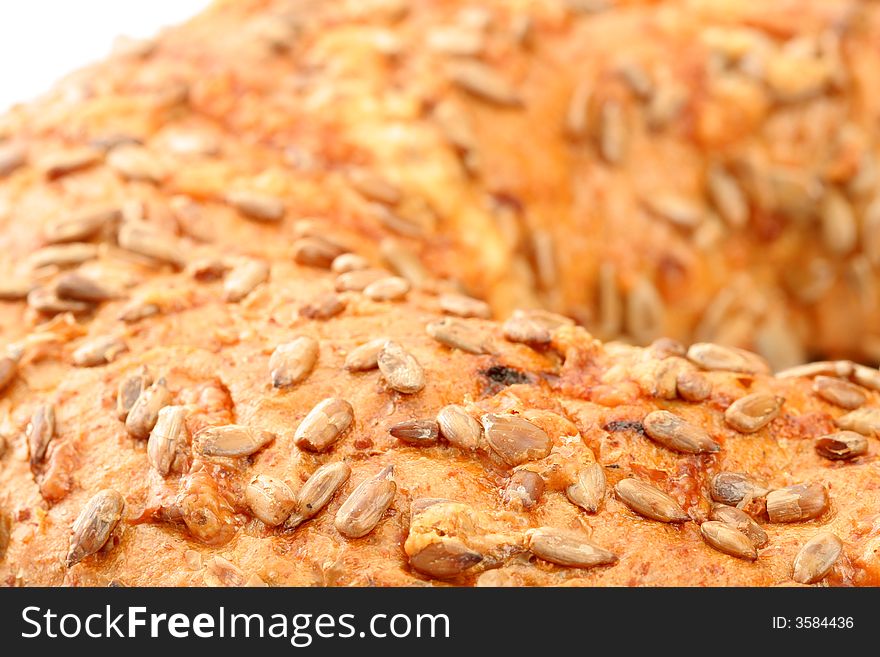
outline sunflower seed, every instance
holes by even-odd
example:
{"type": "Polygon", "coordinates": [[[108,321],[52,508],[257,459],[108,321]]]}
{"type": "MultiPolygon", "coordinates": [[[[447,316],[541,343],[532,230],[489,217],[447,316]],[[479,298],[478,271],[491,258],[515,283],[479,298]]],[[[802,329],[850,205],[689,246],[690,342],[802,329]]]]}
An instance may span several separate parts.
{"type": "Polygon", "coordinates": [[[346,308],[346,302],[336,294],[332,293],[326,293],[319,296],[310,303],[300,308],[298,312],[300,316],[310,319],[325,320],[339,315],[346,308]]]}
{"type": "Polygon", "coordinates": [[[65,562],[66,567],[70,568],[87,557],[99,551],[107,542],[122,517],[125,506],[125,500],[119,493],[111,489],[105,489],[93,496],[87,503],[78,516],[72,527],[72,534],[65,562]]]}
{"type": "Polygon", "coordinates": [[[421,391],[425,386],[425,373],[418,361],[398,343],[389,340],[384,345],[377,358],[378,367],[389,388],[405,394],[411,394],[421,391]]]}
{"type": "Polygon", "coordinates": [[[38,312],[50,315],[54,315],[62,313],[69,313],[80,314],[90,312],[94,308],[93,304],[77,301],[60,299],[52,290],[42,287],[37,287],[28,294],[27,301],[29,306],[38,312]]]}
{"type": "Polygon", "coordinates": [[[655,91],[645,111],[647,126],[653,130],[660,130],[673,121],[680,113],[689,100],[690,94],[685,86],[673,80],[665,79],[661,84],[655,84],[655,91]]]}
{"type": "Polygon", "coordinates": [[[198,452],[204,456],[225,457],[231,458],[249,456],[261,450],[276,438],[275,434],[269,431],[257,429],[248,426],[231,424],[204,428],[195,435],[194,439],[198,452]]]}
{"type": "Polygon", "coordinates": [[[850,253],[855,247],[858,237],[858,227],[852,207],[843,195],[836,191],[830,191],[823,197],[820,209],[820,216],[823,240],[825,245],[831,253],[839,255],[850,253]]]}
{"type": "Polygon", "coordinates": [[[616,67],[616,71],[631,90],[639,99],[644,100],[648,99],[652,96],[654,87],[650,74],[643,64],[637,61],[628,59],[619,62],[616,67]]]}
{"type": "Polygon", "coordinates": [[[481,419],[487,441],[494,452],[498,454],[504,462],[511,466],[519,465],[528,461],[540,459],[548,455],[552,445],[549,437],[542,429],[521,417],[512,415],[484,414],[481,419]]]}
{"type": "Polygon", "coordinates": [[[639,277],[627,296],[626,317],[627,331],[636,341],[642,344],[650,342],[662,332],[664,320],[666,315],[666,308],[662,298],[653,283],[647,277],[639,277]]]}
{"type": "Polygon", "coordinates": [[[689,360],[703,369],[728,371],[749,374],[770,374],[770,368],[762,358],[756,354],[741,349],[709,343],[695,343],[688,348],[687,356],[689,360]]]}
{"type": "Polygon", "coordinates": [[[2,357],[0,360],[0,392],[3,392],[12,382],[15,378],[18,370],[17,362],[13,358],[7,357],[2,357]]]}
{"type": "Polygon", "coordinates": [[[793,563],[793,580],[803,584],[813,584],[820,581],[829,574],[841,555],[843,545],[841,540],[834,534],[827,532],[822,532],[810,539],[801,549],[796,556],[793,563]]]}
{"type": "Polygon", "coordinates": [[[617,267],[611,263],[605,262],[600,265],[597,278],[598,312],[597,326],[601,335],[609,338],[619,335],[623,329],[624,309],[622,295],[618,283],[617,267]]]}
{"type": "Polygon", "coordinates": [[[440,432],[449,443],[461,449],[468,450],[474,450],[478,448],[483,432],[482,427],[463,407],[456,405],[447,405],[437,413],[437,420],[440,432]]]}
{"type": "Polygon", "coordinates": [[[868,443],[866,438],[862,435],[853,431],[843,431],[822,436],[816,439],[815,444],[816,451],[822,456],[831,460],[849,460],[866,454],[868,450],[868,443]]]}
{"type": "Polygon", "coordinates": [[[45,247],[33,252],[28,259],[29,266],[34,269],[51,266],[66,267],[75,266],[98,257],[98,246],[94,244],[82,243],[70,243],[68,244],[45,247]]]}
{"type": "Polygon", "coordinates": [[[336,529],[344,536],[351,539],[363,537],[372,531],[379,522],[392,502],[396,493],[397,486],[393,479],[393,466],[387,466],[376,475],[368,478],[358,485],[338,510],[334,522],[336,529]]]}
{"type": "Polygon", "coordinates": [[[221,150],[221,145],[219,140],[215,135],[198,131],[176,131],[166,135],[164,141],[165,149],[174,154],[184,156],[198,156],[209,157],[219,155],[221,150]]]}
{"type": "Polygon", "coordinates": [[[265,222],[277,222],[283,219],[285,212],[285,207],[283,201],[276,197],[246,190],[229,191],[225,196],[225,201],[246,217],[255,220],[265,222]]]}
{"type": "Polygon", "coordinates": [[[568,317],[542,309],[520,309],[514,310],[513,317],[526,317],[535,320],[549,330],[553,331],[559,328],[566,326],[572,327],[575,326],[575,321],[568,317]]]}
{"type": "Polygon", "coordinates": [[[388,270],[371,268],[369,269],[362,269],[345,272],[337,276],[334,282],[335,289],[339,292],[349,291],[356,292],[361,292],[370,284],[388,277],[388,270]]]}
{"type": "Polygon", "coordinates": [[[370,262],[362,256],[352,253],[342,253],[333,260],[330,267],[333,272],[339,274],[370,268],[370,262]]]}
{"type": "Polygon", "coordinates": [[[531,252],[534,274],[541,289],[548,290],[553,289],[557,282],[558,270],[556,251],[553,237],[549,232],[542,230],[533,230],[531,234],[531,252]]]}
{"type": "Polygon", "coordinates": [[[398,204],[402,198],[401,190],[389,181],[368,169],[360,168],[354,168],[347,172],[348,181],[355,190],[367,199],[392,206],[398,204]]]}
{"type": "Polygon", "coordinates": [[[288,518],[295,505],[295,496],[288,486],[281,480],[265,475],[259,475],[250,481],[245,490],[245,499],[254,516],[269,526],[277,526],[288,518]]]}
{"type": "Polygon", "coordinates": [[[181,269],[185,266],[186,258],[175,238],[160,233],[136,222],[124,222],[119,230],[118,239],[119,246],[124,249],[160,262],[169,264],[176,268],[181,269]]]}
{"type": "Polygon", "coordinates": [[[52,153],[43,159],[40,164],[47,178],[51,180],[91,167],[101,161],[103,154],[100,150],[86,147],[77,147],[52,153]]]}
{"type": "Polygon", "coordinates": [[[778,416],[785,401],[783,397],[760,392],[748,395],[733,402],[725,411],[725,422],[736,430],[743,433],[754,433],[767,425],[778,416]]]}
{"type": "Polygon", "coordinates": [[[738,508],[721,504],[716,504],[710,509],[709,518],[712,521],[718,521],[730,526],[746,535],[756,548],[766,545],[769,540],[767,533],[746,513],[738,508]]]}
{"type": "Polygon", "coordinates": [[[27,160],[27,152],[23,145],[14,142],[0,143],[0,178],[7,176],[17,169],[25,164],[27,160]]]}
{"type": "Polygon", "coordinates": [[[684,228],[694,228],[703,221],[705,211],[702,205],[691,199],[674,193],[665,193],[656,195],[646,200],[646,205],[651,212],[677,226],[684,228]]]}
{"type": "Polygon", "coordinates": [[[814,378],[813,385],[813,391],[821,398],[844,409],[852,410],[862,406],[867,400],[867,395],[861,387],[838,378],[820,375],[814,378]]]}
{"type": "Polygon", "coordinates": [[[301,422],[294,435],[294,442],[300,449],[313,452],[322,452],[327,450],[335,444],[346,430],[351,426],[354,418],[354,412],[350,403],[342,399],[336,398],[327,398],[317,404],[301,422]]]}
{"type": "Polygon", "coordinates": [[[653,357],[661,360],[671,358],[677,358],[684,357],[686,353],[686,349],[682,343],[671,338],[665,337],[661,337],[654,340],[646,347],[646,351],[653,357]]]}
{"type": "Polygon", "coordinates": [[[43,462],[49,444],[55,435],[56,427],[54,407],[48,403],[37,406],[26,429],[26,434],[30,457],[30,463],[32,467],[43,462]]]}
{"type": "Polygon", "coordinates": [[[187,267],[187,273],[199,282],[209,282],[221,279],[231,268],[228,262],[222,258],[218,257],[205,257],[190,262],[187,267]]]}
{"type": "Polygon", "coordinates": [[[141,393],[129,411],[125,423],[125,428],[130,435],[137,439],[147,439],[156,423],[160,410],[171,403],[172,399],[171,393],[168,389],[164,378],[160,378],[141,393]]]}
{"type": "Polygon", "coordinates": [[[448,579],[458,576],[479,563],[483,560],[482,555],[468,547],[458,539],[449,537],[444,537],[428,545],[409,557],[410,566],[416,571],[437,579],[448,579]]]}
{"type": "Polygon", "coordinates": [[[580,568],[590,568],[596,566],[616,563],[618,559],[613,553],[597,545],[578,533],[552,527],[541,527],[528,531],[526,541],[528,550],[537,557],[561,566],[580,568]]]}
{"type": "Polygon", "coordinates": [[[676,391],[679,397],[690,402],[701,402],[711,396],[712,390],[712,384],[705,376],[698,372],[692,371],[684,371],[678,373],[676,380],[676,391]]]}
{"type": "Polygon", "coordinates": [[[843,360],[835,361],[821,361],[809,363],[792,367],[776,372],[775,376],[778,378],[795,378],[799,377],[812,378],[820,375],[842,377],[848,377],[854,374],[854,365],[851,361],[843,360]]]}
{"type": "MultiPolygon", "coordinates": [[[[871,264],[875,266],[880,265],[880,196],[872,200],[863,213],[861,243],[863,252],[871,264]]],[[[874,189],[873,183],[871,188],[874,189]]]]}
{"type": "Polygon", "coordinates": [[[749,208],[747,199],[738,182],[730,173],[718,164],[710,166],[707,175],[707,183],[709,195],[715,207],[723,219],[733,228],[742,228],[747,223],[749,216],[749,208]]]}
{"type": "Polygon", "coordinates": [[[345,251],[342,247],[326,239],[318,237],[304,237],[296,240],[292,246],[292,259],[299,265],[325,269],[330,268],[332,264],[345,251]]]}
{"type": "Polygon", "coordinates": [[[872,408],[860,408],[835,419],[835,423],[838,428],[845,430],[857,432],[866,436],[880,438],[880,409],[872,408]]]}
{"type": "Polygon", "coordinates": [[[679,503],[671,496],[655,487],[632,477],[620,480],[615,487],[615,492],[618,498],[632,510],[645,517],[662,522],[675,523],[685,522],[690,519],[679,503]]]}
{"type": "Polygon", "coordinates": [[[417,218],[404,217],[385,206],[378,203],[371,203],[368,209],[373,218],[380,223],[382,227],[387,229],[393,233],[407,237],[411,237],[417,239],[422,239],[426,237],[425,221],[429,221],[433,223],[434,217],[429,214],[430,210],[425,210],[423,215],[417,218]]]}
{"type": "Polygon", "coordinates": [[[624,111],[620,103],[613,101],[606,101],[601,107],[599,121],[599,153],[608,164],[619,165],[624,161],[628,140],[627,129],[624,111]]]}
{"type": "Polygon", "coordinates": [[[126,144],[113,149],[109,152],[106,158],[106,164],[127,180],[147,182],[156,184],[161,182],[168,173],[155,154],[141,146],[133,144],[126,144]]]}
{"type": "Polygon", "coordinates": [[[152,378],[146,368],[140,369],[140,371],[121,380],[118,386],[117,392],[116,415],[118,419],[124,422],[133,406],[139,397],[152,383],[152,378]]]}
{"type": "Polygon", "coordinates": [[[449,55],[466,56],[478,56],[484,48],[484,35],[476,29],[454,25],[434,28],[427,35],[426,44],[431,50],[449,55]]]}
{"type": "Polygon", "coordinates": [[[62,299],[94,303],[115,299],[120,295],[107,288],[100,283],[90,278],[77,273],[71,272],[60,277],[57,281],[55,287],[56,294],[62,299]]]}
{"type": "Polygon", "coordinates": [[[290,342],[278,345],[271,355],[269,362],[270,378],[275,388],[284,388],[293,386],[303,381],[314,369],[318,360],[320,349],[318,341],[310,336],[299,336],[290,342]]]}
{"type": "Polygon", "coordinates": [[[439,306],[443,312],[460,317],[467,318],[474,318],[489,319],[491,316],[491,308],[486,302],[470,297],[458,294],[441,294],[438,299],[439,306]]]}
{"type": "Polygon", "coordinates": [[[224,282],[224,299],[229,302],[239,302],[251,293],[255,288],[269,279],[270,271],[270,265],[263,260],[249,259],[234,267],[229,273],[224,282]]]}
{"type": "Polygon", "coordinates": [[[57,243],[76,242],[88,240],[101,230],[104,226],[121,218],[121,213],[118,207],[101,207],[97,208],[91,208],[47,225],[43,233],[45,241],[51,244],[57,243]]]}
{"type": "Polygon", "coordinates": [[[474,132],[468,116],[457,105],[445,99],[434,106],[432,115],[437,124],[442,135],[460,155],[467,155],[476,150],[477,144],[474,132]]]}
{"type": "Polygon", "coordinates": [[[124,307],[118,316],[118,319],[127,323],[133,323],[145,318],[159,314],[160,310],[159,306],[153,303],[146,302],[142,300],[135,300],[124,307]]]}
{"type": "MultiPolygon", "coordinates": [[[[0,562],[2,562],[6,555],[8,547],[11,541],[13,519],[11,514],[0,507],[0,562]]],[[[2,160],[0,160],[0,166],[2,166],[2,160]]],[[[2,153],[0,153],[0,157],[2,157],[2,153]]]]}
{"type": "Polygon", "coordinates": [[[588,110],[592,94],[593,80],[586,77],[576,84],[571,95],[566,114],[565,121],[565,126],[567,134],[575,139],[581,139],[587,136],[589,127],[588,120],[588,110]]]}
{"type": "Polygon", "coordinates": [[[72,354],[73,364],[79,367],[91,367],[103,365],[110,363],[120,354],[128,349],[127,345],[119,336],[101,336],[90,339],[80,345],[72,354]]]}
{"type": "Polygon", "coordinates": [[[642,424],[647,435],[652,439],[671,450],[687,453],[712,453],[720,451],[720,445],[710,437],[708,433],[700,427],[689,422],[667,411],[659,410],[650,413],[643,419],[642,424]]]}
{"type": "Polygon", "coordinates": [[[478,98],[498,105],[512,107],[520,106],[522,102],[515,88],[494,70],[479,61],[458,61],[451,69],[449,73],[450,80],[459,87],[478,98]]]}
{"type": "Polygon", "coordinates": [[[370,213],[385,229],[402,236],[414,238],[424,238],[426,234],[425,220],[433,221],[433,217],[429,217],[424,215],[416,219],[405,217],[383,205],[376,203],[371,203],[368,209],[370,213]]]}
{"type": "Polygon", "coordinates": [[[159,411],[157,421],[150,434],[147,447],[148,460],[155,470],[164,477],[171,472],[181,472],[185,470],[189,454],[188,435],[185,423],[187,412],[185,406],[166,406],[159,411]]]}
{"type": "Polygon", "coordinates": [[[603,467],[595,462],[578,471],[577,480],[566,488],[566,495],[571,502],[592,514],[597,512],[599,507],[604,499],[606,490],[606,479],[603,467]]]}
{"type": "Polygon", "coordinates": [[[549,345],[552,340],[552,334],[550,330],[540,322],[535,319],[520,315],[514,315],[505,322],[502,327],[504,337],[511,342],[522,343],[537,347],[549,345]]]}
{"type": "Polygon", "coordinates": [[[389,433],[394,437],[406,443],[414,445],[431,445],[437,442],[439,431],[439,426],[436,420],[432,419],[423,419],[419,420],[410,420],[397,423],[389,428],[389,433]]]}
{"type": "Polygon", "coordinates": [[[25,300],[30,292],[35,288],[35,284],[28,281],[21,280],[8,279],[0,282],[0,301],[18,301],[25,300]]]}
{"type": "Polygon", "coordinates": [[[434,218],[423,215],[416,219],[405,217],[383,205],[372,203],[368,209],[372,217],[380,223],[382,227],[392,232],[402,236],[419,239],[426,237],[425,220],[432,221],[434,218]]]}
{"type": "MultiPolygon", "coordinates": [[[[880,370],[853,363],[851,375],[855,382],[864,387],[880,393],[880,370]]],[[[839,376],[847,376],[842,374],[839,376]]]]}
{"type": "Polygon", "coordinates": [[[542,477],[537,473],[527,470],[517,470],[510,477],[505,488],[503,496],[504,500],[508,503],[518,501],[524,509],[531,509],[537,504],[543,494],[545,485],[542,477]]]}
{"type": "Polygon", "coordinates": [[[445,318],[441,320],[429,323],[426,327],[427,334],[442,344],[452,348],[456,348],[466,352],[478,355],[492,353],[488,345],[486,336],[481,334],[470,325],[462,321],[450,318],[445,318]]]}
{"type": "Polygon", "coordinates": [[[380,243],[380,252],[385,263],[398,275],[406,279],[415,287],[423,287],[431,277],[418,254],[397,239],[387,238],[380,243]]]}
{"type": "Polygon", "coordinates": [[[345,369],[354,372],[366,371],[374,369],[378,367],[378,357],[389,339],[382,337],[374,339],[355,348],[347,354],[344,364],[345,369]]]}
{"type": "Polygon", "coordinates": [[[710,486],[710,495],[714,501],[727,505],[736,506],[745,499],[751,499],[764,496],[770,491],[759,484],[751,477],[744,473],[724,471],[713,475],[710,486]]]}
{"type": "Polygon", "coordinates": [[[392,301],[404,299],[411,288],[409,281],[401,277],[392,276],[378,280],[368,285],[364,288],[363,293],[366,297],[374,301],[392,301]]]}
{"type": "Polygon", "coordinates": [[[767,496],[767,511],[770,521],[775,523],[796,522],[813,519],[822,514],[828,508],[828,499],[827,492],[821,484],[814,483],[810,484],[800,484],[772,491],[767,496]]]}
{"type": "Polygon", "coordinates": [[[757,550],[748,536],[729,525],[719,521],[706,521],[699,526],[701,534],[706,543],[721,552],[740,559],[753,561],[757,559],[757,550]]]}
{"type": "Polygon", "coordinates": [[[89,145],[95,148],[105,152],[120,146],[132,144],[139,145],[143,143],[141,139],[133,135],[120,132],[113,132],[99,135],[89,140],[89,145]]]}
{"type": "Polygon", "coordinates": [[[290,530],[294,529],[303,522],[313,517],[328,504],[335,493],[348,479],[351,473],[350,466],[343,462],[327,463],[317,469],[296,494],[294,510],[285,522],[284,527],[290,530]]]}
{"type": "Polygon", "coordinates": [[[649,361],[644,364],[645,373],[639,373],[640,384],[647,393],[657,398],[671,400],[677,398],[677,376],[682,369],[690,367],[689,363],[678,357],[671,357],[656,361],[649,361]]]}

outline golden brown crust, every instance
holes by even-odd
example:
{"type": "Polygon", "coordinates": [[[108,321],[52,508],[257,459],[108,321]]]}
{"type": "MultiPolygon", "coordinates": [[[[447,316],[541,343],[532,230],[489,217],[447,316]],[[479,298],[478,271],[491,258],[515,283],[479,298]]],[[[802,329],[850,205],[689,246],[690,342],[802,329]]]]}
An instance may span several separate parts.
{"type": "Polygon", "coordinates": [[[543,305],[575,317],[599,336],[646,343],[659,335],[736,344],[756,349],[781,368],[817,354],[875,359],[880,331],[875,272],[878,256],[875,160],[877,13],[869,2],[818,0],[807,2],[628,2],[608,11],[578,12],[577,3],[498,0],[474,7],[455,2],[297,2],[222,2],[185,26],[73,77],[35,107],[23,107],[0,120],[0,135],[9,141],[5,163],[32,162],[9,175],[0,198],[5,226],[3,248],[24,255],[39,245],[42,225],[60,212],[131,197],[144,198],[167,226],[194,240],[241,245],[274,257],[289,253],[291,237],[310,228],[295,220],[309,218],[377,262],[388,252],[379,245],[390,234],[421,257],[428,270],[490,300],[500,317],[516,307],[543,305]],[[285,220],[244,222],[224,201],[242,191],[281,197],[285,220]],[[141,140],[159,162],[146,162],[125,140],[141,140]],[[111,167],[93,166],[102,156],[87,145],[122,150],[106,157],[111,167]],[[125,166],[138,168],[134,183],[120,185],[125,166]],[[42,170],[57,178],[44,187],[42,170]]]}
{"type": "MultiPolygon", "coordinates": [[[[702,233],[654,215],[689,213],[659,192],[696,190],[715,159],[759,177],[769,162],[826,162],[814,148],[832,146],[822,126],[868,125],[871,95],[851,80],[870,80],[871,69],[847,58],[848,83],[827,82],[834,94],[756,103],[755,116],[728,116],[761,86],[744,72],[715,79],[713,49],[755,45],[801,58],[818,34],[867,53],[875,12],[855,3],[775,3],[754,15],[747,2],[634,4],[587,17],[548,3],[492,2],[485,11],[429,1],[410,8],[385,0],[367,3],[225,2],[138,52],[121,54],[66,82],[48,98],[0,118],[0,134],[23,146],[24,157],[0,153],[0,244],[6,252],[0,334],[10,356],[0,365],[0,486],[0,581],[6,584],[269,585],[773,585],[791,582],[795,555],[819,531],[834,533],[844,546],[824,585],[880,584],[877,445],[879,372],[842,362],[816,366],[804,376],[773,376],[758,357],[705,345],[688,351],[668,339],[644,349],[599,341],[561,317],[525,313],[503,325],[487,319],[481,305],[452,296],[463,290],[485,297],[503,318],[513,307],[545,304],[612,334],[622,311],[631,337],[647,342],[660,330],[679,337],[754,342],[779,363],[798,359],[779,354],[778,339],[708,301],[746,274],[755,280],[742,284],[764,326],[772,325],[776,284],[820,250],[816,227],[778,230],[792,218],[750,205],[749,222],[703,253],[693,248],[702,233]],[[619,106],[627,114],[644,111],[639,71],[611,59],[621,39],[633,43],[633,58],[653,63],[649,77],[685,83],[685,107],[656,132],[637,133],[622,160],[610,135],[596,145],[595,120],[614,131],[619,106]],[[768,533],[753,562],[743,542],[711,515],[712,476],[725,471],[748,473],[764,486],[740,505],[768,533]],[[274,525],[319,466],[344,463],[325,506],[315,513],[294,499],[295,521],[274,525]],[[585,138],[571,140],[563,130],[575,85],[590,80],[585,138]],[[841,429],[864,436],[820,453],[815,439],[841,429]],[[308,440],[297,440],[301,420],[328,397],[351,404],[322,406],[308,440]],[[653,323],[637,313],[656,310],[658,297],[678,310],[653,323]],[[661,71],[657,49],[681,51],[673,70],[661,71]],[[632,490],[628,477],[648,483],[673,499],[632,490]],[[656,410],[668,410],[688,423],[647,422],[656,410]],[[776,141],[768,133],[814,127],[814,132],[776,141]],[[724,331],[693,331],[705,313],[724,331]],[[221,442],[205,428],[240,425],[221,442]],[[612,296],[596,302],[600,280],[612,284],[612,296]],[[257,508],[263,493],[280,504],[257,508]],[[510,138],[535,140],[527,152],[510,138]],[[246,494],[257,475],[264,486],[246,494]]],[[[809,311],[790,303],[809,350],[862,354],[849,339],[854,324],[874,331],[876,317],[851,301],[844,273],[860,256],[832,261],[837,281],[809,311]]]]}

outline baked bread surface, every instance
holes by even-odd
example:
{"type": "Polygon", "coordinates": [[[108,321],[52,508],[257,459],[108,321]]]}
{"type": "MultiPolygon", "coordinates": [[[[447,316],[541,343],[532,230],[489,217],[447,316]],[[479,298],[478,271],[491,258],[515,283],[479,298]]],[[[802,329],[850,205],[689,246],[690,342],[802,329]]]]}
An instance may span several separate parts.
{"type": "MultiPolygon", "coordinates": [[[[826,242],[850,219],[865,237],[868,198],[856,176],[873,156],[864,133],[872,115],[868,47],[876,13],[860,3],[629,3],[607,12],[585,14],[558,3],[309,3],[221,2],[193,21],[72,77],[45,98],[0,118],[0,239],[4,280],[0,334],[10,357],[1,363],[0,580],[9,585],[564,585],[776,585],[808,580],[833,585],[878,584],[878,372],[843,360],[812,366],[800,376],[774,376],[764,359],[704,343],[689,350],[658,335],[754,345],[779,367],[814,353],[866,356],[876,315],[849,286],[873,284],[868,240],[829,256],[826,242]],[[766,183],[782,165],[789,208],[762,208],[753,189],[744,225],[724,226],[704,199],[707,170],[728,172],[731,186],[766,183]],[[715,475],[745,472],[757,483],[740,506],[768,535],[746,544],[716,525],[715,475]],[[783,98],[766,99],[766,78],[753,79],[747,54],[754,45],[782,69],[816,59],[819,91],[782,89],[783,98]],[[351,473],[313,517],[283,526],[301,508],[303,486],[321,466],[344,463],[351,473]],[[119,390],[140,377],[152,386],[140,405],[172,408],[158,427],[121,420],[119,390]],[[353,418],[337,436],[323,424],[303,440],[303,420],[330,397],[349,403],[353,418]],[[814,271],[817,257],[835,272],[819,297],[799,301],[781,286],[792,273],[814,271]],[[650,128],[642,115],[665,88],[657,80],[682,83],[686,97],[678,113],[650,128]],[[827,570],[797,554],[823,532],[837,536],[839,553],[827,570]],[[670,192],[700,203],[698,226],[649,204],[670,192]],[[803,493],[810,518],[768,513],[768,501],[803,493]],[[376,339],[382,367],[351,370],[351,352],[376,339]],[[824,78],[827,52],[861,52],[843,62],[846,79],[824,78]],[[625,157],[595,128],[618,130],[621,115],[628,129],[625,157]],[[434,422],[448,405],[471,443],[434,422]],[[512,312],[542,306],[578,318],[592,333],[554,315],[512,312]],[[716,298],[754,301],[743,319],[716,298]],[[218,427],[244,427],[218,449],[218,427]],[[640,91],[638,66],[648,66],[652,92],[640,91]],[[672,497],[645,518],[656,489],[672,497]],[[598,340],[592,335],[641,341],[647,349],[598,340]],[[704,238],[708,224],[721,225],[721,239],[704,238]],[[852,430],[841,445],[817,440],[852,430]],[[636,63],[618,62],[622,42],[636,63]],[[581,114],[571,112],[577,95],[587,97],[581,114]],[[732,403],[759,394],[756,407],[732,403]],[[737,61],[717,63],[717,48],[737,61]]],[[[835,541],[826,539],[819,554],[835,554],[835,541]]]]}

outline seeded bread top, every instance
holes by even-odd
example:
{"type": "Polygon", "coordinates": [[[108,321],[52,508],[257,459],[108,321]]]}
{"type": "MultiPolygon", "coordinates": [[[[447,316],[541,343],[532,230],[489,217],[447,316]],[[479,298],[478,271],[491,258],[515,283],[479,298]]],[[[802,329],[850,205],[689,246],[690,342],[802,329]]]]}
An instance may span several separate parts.
{"type": "Polygon", "coordinates": [[[275,258],[288,255],[293,238],[311,232],[334,237],[377,262],[386,257],[381,238],[393,236],[414,252],[432,275],[461,283],[470,293],[489,300],[501,318],[517,307],[542,305],[576,318],[598,336],[646,344],[659,335],[748,346],[782,368],[816,355],[877,359],[880,332],[875,269],[879,256],[875,160],[877,21],[872,4],[837,0],[628,3],[613,9],[602,3],[434,2],[221,2],[199,18],[150,42],[126,43],[112,59],[71,77],[48,97],[0,119],[0,176],[14,169],[0,189],[3,252],[14,254],[2,275],[24,287],[34,282],[22,262],[45,241],[47,225],[91,207],[145,202],[148,219],[183,239],[186,251],[205,241],[275,258]]]}
{"type": "MultiPolygon", "coordinates": [[[[745,139],[719,145],[731,127],[759,125],[727,113],[742,104],[703,101],[760,87],[743,53],[710,84],[688,67],[741,38],[768,46],[767,57],[826,62],[830,25],[858,45],[850,4],[815,2],[750,11],[744,3],[725,3],[729,16],[685,2],[587,15],[537,3],[525,19],[512,3],[491,3],[488,10],[431,2],[407,11],[398,3],[221,2],[197,20],[73,77],[44,100],[0,118],[0,240],[4,254],[0,335],[8,355],[0,360],[0,581],[13,584],[701,584],[880,584],[876,465],[880,372],[843,361],[823,362],[775,377],[762,357],[704,342],[689,348],[662,338],[646,349],[597,340],[569,319],[542,311],[521,311],[496,324],[482,295],[504,319],[515,306],[550,305],[595,325],[599,315],[643,342],[663,332],[724,338],[751,325],[722,302],[709,304],[721,334],[690,331],[711,296],[745,267],[767,291],[815,250],[816,230],[760,230],[785,215],[760,210],[704,256],[691,248],[701,231],[635,212],[632,185],[675,169],[677,181],[697,180],[715,156],[754,154],[761,167],[787,156],[745,139]],[[653,76],[684,75],[688,99],[643,146],[637,138],[619,158],[620,113],[637,112],[638,70],[582,52],[615,52],[621,38],[639,52],[647,24],[684,49],[681,72],[653,70],[662,60],[642,52],[653,76]],[[670,253],[694,265],[676,286],[642,278],[644,262],[668,273],[680,271],[670,253]],[[528,160],[509,144],[512,135],[534,137],[528,160]],[[597,84],[593,94],[574,87],[582,73],[597,84]],[[663,314],[657,292],[680,312],[663,314]],[[568,62],[601,67],[586,74],[568,62]]],[[[810,91],[774,101],[774,110],[816,129],[781,143],[833,145],[820,128],[845,124],[838,101],[810,91]]],[[[816,346],[846,351],[833,322],[870,327],[835,286],[817,307],[816,346]],[[845,303],[846,314],[824,312],[825,303],[845,303]]],[[[821,77],[820,92],[858,93],[821,77]]],[[[748,311],[770,323],[776,302],[748,311]]],[[[778,331],[758,341],[778,356],[778,331]]],[[[729,195],[739,179],[716,184],[729,195]]]]}
{"type": "Polygon", "coordinates": [[[822,581],[833,584],[877,584],[877,492],[878,372],[842,363],[812,365],[814,378],[769,375],[759,357],[706,344],[685,350],[667,339],[647,349],[598,342],[585,331],[553,316],[521,313],[505,324],[442,314],[438,296],[410,290],[401,301],[373,301],[359,291],[333,292],[338,275],[277,260],[268,278],[235,303],[224,300],[225,280],[197,281],[188,272],[154,274],[149,285],[163,311],[128,325],[116,319],[128,300],[105,301],[85,325],[61,314],[18,344],[22,356],[4,396],[6,448],[0,477],[6,546],[0,572],[7,584],[419,584],[790,584],[793,560],[805,543],[822,531],[833,533],[845,546],[822,581]],[[719,515],[718,502],[757,521],[767,535],[743,558],[723,535],[717,548],[701,539],[719,515]],[[325,319],[309,319],[302,312],[334,294],[342,309],[325,319]],[[111,363],[74,367],[72,358],[94,343],[111,363]],[[303,485],[324,465],[345,469],[323,487],[303,485]],[[857,404],[827,391],[841,386],[862,396],[857,404]],[[132,397],[119,393],[131,380],[148,377],[132,397]]]}

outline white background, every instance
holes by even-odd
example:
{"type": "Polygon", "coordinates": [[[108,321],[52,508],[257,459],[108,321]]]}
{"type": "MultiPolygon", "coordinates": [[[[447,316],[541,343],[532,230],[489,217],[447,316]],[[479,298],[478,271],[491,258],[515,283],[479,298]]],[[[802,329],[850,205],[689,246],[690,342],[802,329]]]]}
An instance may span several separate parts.
{"type": "Polygon", "coordinates": [[[0,112],[16,102],[28,100],[48,90],[56,80],[84,65],[107,56],[116,36],[149,37],[163,26],[180,22],[193,15],[209,4],[211,0],[0,0],[0,112]]]}

